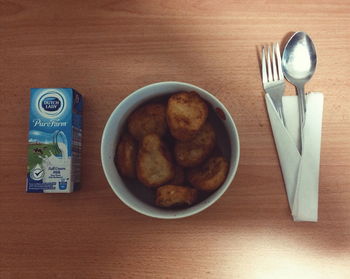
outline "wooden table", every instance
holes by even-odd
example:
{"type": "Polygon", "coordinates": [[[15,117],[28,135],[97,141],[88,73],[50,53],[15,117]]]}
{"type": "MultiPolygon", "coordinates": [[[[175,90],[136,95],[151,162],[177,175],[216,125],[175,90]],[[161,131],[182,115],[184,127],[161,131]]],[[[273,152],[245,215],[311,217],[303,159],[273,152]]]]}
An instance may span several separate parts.
{"type": "MultiPolygon", "coordinates": [[[[350,1],[105,1],[10,1],[0,1],[0,69],[1,83],[0,108],[1,124],[0,250],[0,278],[309,278],[350,278],[350,66],[350,1]],[[199,86],[215,94],[227,107],[233,116],[240,134],[241,146],[240,165],[234,182],[219,202],[196,216],[170,221],[148,218],[129,209],[114,195],[104,176],[100,161],[100,141],[103,128],[109,115],[118,103],[136,89],[150,83],[167,80],[185,81],[199,86]],[[292,31],[303,30],[309,33],[315,42],[318,56],[317,73],[307,85],[307,91],[322,91],[325,95],[319,195],[319,223],[294,223],[291,218],[278,160],[263,98],[258,59],[258,47],[265,43],[283,40],[292,31]],[[25,194],[26,148],[28,125],[29,91],[30,87],[74,87],[85,96],[82,177],[81,191],[65,195],[25,194]]],[[[294,88],[288,85],[287,94],[294,94],[294,88]]]]}

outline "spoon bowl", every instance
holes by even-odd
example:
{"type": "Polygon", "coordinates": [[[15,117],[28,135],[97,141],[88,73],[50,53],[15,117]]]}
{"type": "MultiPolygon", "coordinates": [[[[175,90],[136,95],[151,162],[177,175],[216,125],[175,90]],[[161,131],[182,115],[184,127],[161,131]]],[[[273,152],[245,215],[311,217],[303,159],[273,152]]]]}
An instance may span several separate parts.
{"type": "Polygon", "coordinates": [[[296,32],[289,40],[286,45],[283,53],[282,60],[282,68],[286,79],[296,86],[301,88],[305,83],[309,81],[315,72],[317,60],[315,47],[310,37],[304,32],[296,32]]]}

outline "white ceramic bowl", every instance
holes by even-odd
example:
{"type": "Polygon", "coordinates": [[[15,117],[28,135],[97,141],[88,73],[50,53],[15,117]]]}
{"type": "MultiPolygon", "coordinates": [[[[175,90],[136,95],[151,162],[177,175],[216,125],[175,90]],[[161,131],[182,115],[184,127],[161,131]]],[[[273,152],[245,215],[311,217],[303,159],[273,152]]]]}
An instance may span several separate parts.
{"type": "Polygon", "coordinates": [[[139,213],[156,218],[169,219],[173,219],[185,217],[196,214],[207,208],[220,198],[230,185],[234,177],[239,163],[240,149],[239,139],[237,129],[231,116],[223,104],[210,93],[198,87],[186,83],[169,81],[151,84],[137,90],[124,99],[114,110],[108,120],[104,129],[101,146],[101,156],[103,169],[106,177],[111,187],[117,196],[128,206],[139,213]],[[230,165],[227,177],[222,186],[212,193],[202,201],[190,207],[182,209],[165,209],[154,206],[152,190],[140,185],[134,181],[124,179],[119,175],[114,162],[114,158],[117,144],[122,130],[124,129],[126,120],[132,111],[140,105],[156,97],[166,96],[181,91],[196,91],[211,107],[209,114],[209,119],[214,122],[216,130],[219,148],[224,156],[229,160],[230,165]]]}

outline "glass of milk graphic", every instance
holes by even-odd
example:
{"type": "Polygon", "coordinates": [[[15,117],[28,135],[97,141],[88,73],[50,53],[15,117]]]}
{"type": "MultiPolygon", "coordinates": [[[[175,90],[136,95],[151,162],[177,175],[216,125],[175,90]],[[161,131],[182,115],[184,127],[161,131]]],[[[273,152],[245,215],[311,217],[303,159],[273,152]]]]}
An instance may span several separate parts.
{"type": "Polygon", "coordinates": [[[67,139],[63,131],[55,131],[52,136],[53,148],[51,152],[50,156],[44,157],[42,163],[44,171],[43,181],[44,183],[57,182],[60,190],[63,190],[67,188],[67,185],[70,174],[70,159],[68,156],[67,139]]]}

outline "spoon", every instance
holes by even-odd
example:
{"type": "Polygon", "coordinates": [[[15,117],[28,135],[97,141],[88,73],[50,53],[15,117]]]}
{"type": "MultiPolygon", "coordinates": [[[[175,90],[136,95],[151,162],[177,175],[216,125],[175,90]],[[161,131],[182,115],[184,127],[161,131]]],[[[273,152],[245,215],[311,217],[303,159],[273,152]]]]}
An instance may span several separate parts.
{"type": "MultiPolygon", "coordinates": [[[[313,75],[315,71],[317,60],[315,47],[310,37],[304,32],[296,32],[289,40],[286,45],[283,52],[282,59],[282,68],[284,75],[288,81],[296,87],[298,96],[299,112],[300,132],[300,136],[302,139],[302,130],[305,119],[306,105],[304,89],[304,85],[310,80],[313,75]]],[[[302,148],[300,146],[300,153],[302,148]]]]}

